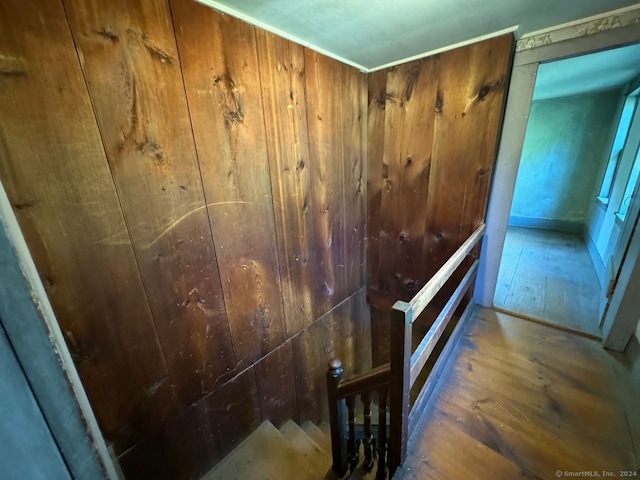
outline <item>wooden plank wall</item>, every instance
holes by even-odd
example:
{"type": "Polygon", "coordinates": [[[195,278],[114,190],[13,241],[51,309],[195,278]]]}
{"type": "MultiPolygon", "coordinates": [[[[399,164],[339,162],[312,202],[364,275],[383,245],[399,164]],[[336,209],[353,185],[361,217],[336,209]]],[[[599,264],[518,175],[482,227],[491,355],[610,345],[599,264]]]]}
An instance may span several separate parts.
{"type": "Polygon", "coordinates": [[[368,132],[368,288],[371,301],[388,306],[396,299],[409,300],[447,260],[485,218],[513,54],[513,35],[506,35],[384,70],[369,75],[368,132]]]}
{"type": "Polygon", "coordinates": [[[191,478],[204,472],[267,418],[279,425],[288,419],[320,421],[326,414],[324,376],[328,358],[339,354],[349,373],[370,368],[369,317],[364,288],[367,123],[366,74],[189,0],[117,0],[108,4],[95,0],[7,0],[0,5],[0,178],[8,193],[107,441],[112,444],[127,478],[191,478]]]}

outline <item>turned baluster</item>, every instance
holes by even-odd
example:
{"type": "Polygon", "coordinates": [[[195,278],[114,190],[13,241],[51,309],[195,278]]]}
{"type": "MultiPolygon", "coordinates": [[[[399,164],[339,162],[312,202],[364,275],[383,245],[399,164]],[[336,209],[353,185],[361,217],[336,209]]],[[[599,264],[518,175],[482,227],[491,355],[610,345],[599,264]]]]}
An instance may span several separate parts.
{"type": "Polygon", "coordinates": [[[385,480],[386,478],[387,459],[386,455],[387,451],[387,400],[388,388],[384,387],[378,390],[379,400],[378,435],[378,465],[376,478],[379,480],[385,480]]]}
{"type": "Polygon", "coordinates": [[[337,390],[343,374],[342,364],[339,359],[333,359],[328,363],[329,368],[327,374],[327,384],[329,408],[333,470],[341,476],[347,472],[347,455],[346,404],[344,399],[338,399],[337,390]]]}
{"type": "Polygon", "coordinates": [[[355,430],[355,411],[356,397],[352,396],[346,399],[346,401],[348,412],[348,417],[349,433],[347,446],[348,462],[352,472],[358,464],[359,454],[357,446],[355,430]]]}
{"type": "Polygon", "coordinates": [[[371,429],[371,392],[365,392],[360,395],[363,403],[364,417],[364,436],[363,440],[364,448],[364,468],[369,472],[373,466],[373,437],[371,429]]]}

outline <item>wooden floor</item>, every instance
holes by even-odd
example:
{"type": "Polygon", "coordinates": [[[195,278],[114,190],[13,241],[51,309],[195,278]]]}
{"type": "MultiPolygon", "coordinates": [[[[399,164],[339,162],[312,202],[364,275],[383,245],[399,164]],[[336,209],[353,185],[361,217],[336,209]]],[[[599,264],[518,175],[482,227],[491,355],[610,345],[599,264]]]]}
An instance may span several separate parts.
{"type": "Polygon", "coordinates": [[[580,475],[579,472],[612,472],[610,478],[629,478],[622,472],[631,472],[631,478],[638,478],[638,441],[634,448],[633,436],[637,440],[640,426],[639,395],[621,358],[604,351],[598,342],[581,336],[491,310],[477,307],[467,324],[415,433],[410,441],[408,459],[393,479],[471,480],[476,479],[551,479],[580,475]]]}
{"type": "Polygon", "coordinates": [[[598,314],[600,295],[600,286],[586,247],[579,235],[566,233],[515,227],[509,227],[507,233],[494,301],[496,307],[599,337],[598,314]]]}

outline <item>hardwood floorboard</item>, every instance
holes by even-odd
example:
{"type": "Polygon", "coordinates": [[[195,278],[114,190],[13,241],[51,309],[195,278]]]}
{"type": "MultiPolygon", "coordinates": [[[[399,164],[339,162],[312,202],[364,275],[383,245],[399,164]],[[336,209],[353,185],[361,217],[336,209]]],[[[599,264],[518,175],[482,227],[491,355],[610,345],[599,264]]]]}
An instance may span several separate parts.
{"type": "Polygon", "coordinates": [[[586,471],[602,477],[610,471],[610,478],[628,478],[622,472],[638,473],[637,433],[640,428],[640,416],[635,412],[640,399],[637,390],[630,388],[631,376],[622,359],[605,351],[597,341],[478,306],[465,327],[463,335],[447,365],[425,412],[410,440],[407,460],[393,480],[431,478],[441,480],[476,479],[550,479],[571,476],[587,476],[586,471]]]}
{"type": "Polygon", "coordinates": [[[567,233],[516,227],[508,227],[493,305],[499,308],[599,337],[598,318],[598,305],[601,293],[597,276],[585,245],[579,235],[567,233]]]}

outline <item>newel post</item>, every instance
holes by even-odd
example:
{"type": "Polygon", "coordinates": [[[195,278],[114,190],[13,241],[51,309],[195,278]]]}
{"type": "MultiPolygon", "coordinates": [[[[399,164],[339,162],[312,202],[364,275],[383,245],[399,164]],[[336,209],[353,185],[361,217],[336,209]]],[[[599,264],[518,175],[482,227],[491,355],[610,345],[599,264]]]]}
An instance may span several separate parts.
{"type": "Polygon", "coordinates": [[[328,365],[327,377],[327,383],[330,423],[333,471],[342,476],[347,472],[347,440],[346,417],[346,403],[345,399],[338,399],[337,390],[343,375],[342,362],[338,359],[331,359],[328,365]]]}
{"type": "Polygon", "coordinates": [[[407,456],[408,428],[410,404],[410,375],[412,338],[411,331],[411,312],[409,304],[399,301],[393,307],[391,318],[390,333],[390,400],[389,404],[390,414],[390,431],[388,460],[389,470],[389,478],[392,478],[395,471],[403,463],[407,456]]]}

